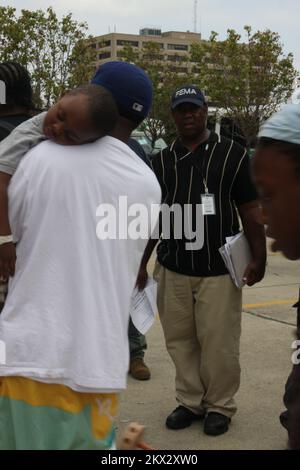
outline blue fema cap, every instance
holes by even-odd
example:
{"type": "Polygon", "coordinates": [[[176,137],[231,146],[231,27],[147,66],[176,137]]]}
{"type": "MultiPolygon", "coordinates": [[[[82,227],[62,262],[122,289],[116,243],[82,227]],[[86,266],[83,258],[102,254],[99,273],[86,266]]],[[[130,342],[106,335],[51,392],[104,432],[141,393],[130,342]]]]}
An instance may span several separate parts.
{"type": "Polygon", "coordinates": [[[300,145],[300,104],[291,104],[283,106],[283,108],[271,116],[262,126],[258,134],[258,138],[266,137],[295,144],[300,145]]]}
{"type": "Polygon", "coordinates": [[[171,108],[174,109],[179,105],[183,103],[192,103],[198,106],[202,106],[206,104],[205,98],[203,92],[199,88],[194,85],[185,85],[177,89],[173,94],[171,100],[171,108]]]}
{"type": "Polygon", "coordinates": [[[109,90],[112,94],[116,102],[120,115],[125,117],[137,123],[139,123],[146,118],[150,110],[152,103],[152,84],[147,74],[140,68],[127,62],[119,61],[111,61],[105,63],[99,67],[91,81],[92,84],[100,85],[109,90]]]}

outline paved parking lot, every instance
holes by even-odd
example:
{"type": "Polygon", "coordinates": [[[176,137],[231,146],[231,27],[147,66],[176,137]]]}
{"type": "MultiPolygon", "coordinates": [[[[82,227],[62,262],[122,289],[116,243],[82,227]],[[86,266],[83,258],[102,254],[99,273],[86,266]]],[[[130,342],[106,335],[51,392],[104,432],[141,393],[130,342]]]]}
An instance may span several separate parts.
{"type": "Polygon", "coordinates": [[[174,395],[174,368],[166,352],[160,323],[158,318],[147,336],[148,342],[148,350],[146,354],[146,361],[152,372],[151,380],[142,383],[129,377],[127,390],[122,397],[119,427],[121,428],[131,421],[137,421],[147,426],[145,440],[156,449],[198,449],[284,449],[286,445],[286,431],[279,425],[278,415],[283,410],[282,399],[284,384],[291,367],[292,344],[295,321],[295,310],[291,306],[297,300],[300,276],[300,263],[287,261],[281,255],[269,254],[266,278],[259,285],[244,289],[242,336],[241,343],[241,354],[242,376],[241,387],[237,395],[238,411],[232,422],[229,432],[219,437],[204,436],[201,423],[195,421],[190,428],[178,431],[168,430],[164,425],[166,417],[176,406],[174,395]]]}

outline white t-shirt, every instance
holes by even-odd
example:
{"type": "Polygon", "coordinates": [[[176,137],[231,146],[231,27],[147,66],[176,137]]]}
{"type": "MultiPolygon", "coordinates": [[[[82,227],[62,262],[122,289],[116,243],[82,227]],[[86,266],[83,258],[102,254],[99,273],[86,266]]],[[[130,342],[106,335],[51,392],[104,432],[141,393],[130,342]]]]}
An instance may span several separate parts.
{"type": "MultiPolygon", "coordinates": [[[[110,239],[100,240],[98,223],[104,220],[105,212],[99,211],[99,205],[105,203],[115,209],[117,227],[119,214],[119,196],[127,197],[127,205],[142,203],[150,211],[151,204],[159,204],[161,196],[160,187],[153,173],[129,147],[120,141],[111,137],[106,137],[94,143],[81,146],[63,147],[48,141],[41,143],[26,155],[12,179],[9,188],[9,213],[14,238],[17,243],[17,259],[15,276],[10,280],[8,297],[0,318],[0,341],[4,342],[6,350],[6,365],[0,365],[0,376],[23,376],[45,382],[64,384],[77,391],[96,392],[116,391],[125,388],[129,357],[127,332],[128,328],[130,299],[135,284],[139,266],[148,239],[110,239]]],[[[113,223],[112,213],[109,220],[113,223]]]]}

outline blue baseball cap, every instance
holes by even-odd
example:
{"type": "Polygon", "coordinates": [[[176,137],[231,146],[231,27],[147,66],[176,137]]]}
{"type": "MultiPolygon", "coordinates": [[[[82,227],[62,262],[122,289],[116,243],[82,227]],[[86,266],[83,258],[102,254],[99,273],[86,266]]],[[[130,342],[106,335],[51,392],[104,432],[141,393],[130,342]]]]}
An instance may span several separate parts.
{"type": "Polygon", "coordinates": [[[127,62],[119,61],[111,61],[105,63],[99,67],[91,81],[92,84],[100,85],[109,90],[112,94],[116,102],[120,115],[125,117],[137,123],[142,122],[147,116],[150,110],[152,103],[152,84],[147,74],[140,68],[127,62]]]}
{"type": "Polygon", "coordinates": [[[171,108],[174,109],[179,105],[183,103],[192,103],[200,107],[206,104],[205,98],[203,92],[199,88],[194,85],[184,85],[177,89],[173,94],[171,100],[171,108]]]}

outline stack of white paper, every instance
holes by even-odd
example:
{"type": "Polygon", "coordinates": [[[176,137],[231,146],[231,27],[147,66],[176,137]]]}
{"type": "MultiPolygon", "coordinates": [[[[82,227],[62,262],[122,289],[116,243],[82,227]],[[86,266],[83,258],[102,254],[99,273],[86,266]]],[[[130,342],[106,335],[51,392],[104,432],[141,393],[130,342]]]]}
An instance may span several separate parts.
{"type": "Polygon", "coordinates": [[[252,258],[250,248],[247,240],[243,231],[234,236],[226,238],[226,244],[219,248],[219,251],[221,255],[234,283],[237,287],[241,289],[244,285],[243,279],[245,271],[252,258]]]}
{"type": "Polygon", "coordinates": [[[144,334],[149,330],[153,323],[157,312],[156,298],[157,292],[157,284],[153,278],[148,277],[148,280],[145,288],[142,292],[135,288],[131,299],[131,303],[130,312],[131,318],[137,330],[144,334]]]}

